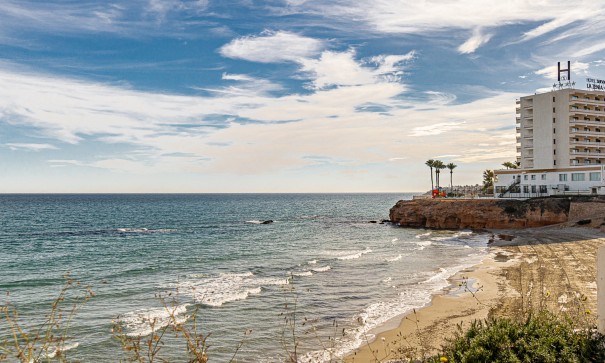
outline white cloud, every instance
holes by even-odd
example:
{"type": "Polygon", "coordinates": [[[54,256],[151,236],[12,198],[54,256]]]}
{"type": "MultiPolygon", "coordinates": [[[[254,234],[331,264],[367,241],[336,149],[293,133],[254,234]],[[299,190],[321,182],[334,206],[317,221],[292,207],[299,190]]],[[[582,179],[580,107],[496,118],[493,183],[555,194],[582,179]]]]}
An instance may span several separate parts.
{"type": "MultiPolygon", "coordinates": [[[[514,123],[514,94],[493,95],[467,104],[453,104],[449,102],[435,102],[430,110],[426,110],[426,100],[405,100],[405,85],[399,82],[390,82],[382,77],[386,61],[371,65],[364,61],[355,61],[352,51],[339,54],[332,52],[324,57],[328,65],[338,59],[343,60],[353,82],[348,81],[345,74],[330,78],[326,64],[314,63],[318,85],[347,83],[338,87],[319,87],[309,94],[293,94],[277,96],[262,91],[237,94],[215,94],[210,97],[193,97],[144,92],[112,86],[0,68],[0,122],[31,128],[49,140],[72,143],[72,148],[85,150],[90,143],[96,144],[94,156],[66,155],[65,160],[49,160],[50,165],[69,167],[88,167],[128,173],[132,175],[171,173],[199,173],[216,177],[221,174],[254,176],[263,175],[284,175],[317,164],[307,155],[321,155],[332,160],[346,160],[346,164],[338,163],[337,168],[355,169],[367,164],[383,165],[395,161],[403,163],[436,155],[451,155],[453,151],[463,156],[457,160],[481,158],[476,145],[487,142],[483,151],[493,150],[495,155],[515,155],[514,141],[510,146],[500,145],[503,135],[512,131],[502,131],[502,126],[514,123]],[[358,107],[369,104],[384,105],[390,113],[359,112],[358,107]],[[120,152],[113,151],[115,142],[121,145],[120,152]],[[128,147],[130,151],[125,155],[122,147],[128,147]],[[296,122],[280,123],[294,118],[296,122]]],[[[248,75],[224,74],[225,82],[246,83],[260,81],[248,75]]],[[[395,61],[388,71],[400,72],[404,64],[395,61]]]]}
{"type": "Polygon", "coordinates": [[[154,14],[160,21],[164,20],[171,12],[186,11],[192,11],[198,13],[200,13],[206,10],[208,6],[208,0],[149,0],[148,5],[147,11],[154,14]]]}
{"type": "Polygon", "coordinates": [[[266,31],[257,36],[247,36],[235,39],[220,48],[219,53],[225,57],[264,63],[273,63],[295,61],[316,55],[324,48],[324,43],[320,40],[302,36],[294,33],[283,31],[274,32],[272,31],[266,31]]]}
{"type": "Polygon", "coordinates": [[[487,43],[491,38],[492,34],[487,33],[483,33],[481,28],[475,28],[473,31],[472,36],[465,42],[458,47],[458,51],[462,54],[467,54],[475,52],[479,47],[487,43]]]}
{"type": "Polygon", "coordinates": [[[54,145],[43,143],[8,143],[4,145],[8,146],[11,150],[20,150],[37,151],[48,150],[57,149],[54,145]]]}
{"type": "Polygon", "coordinates": [[[569,33],[578,38],[587,37],[594,39],[602,38],[603,32],[600,25],[605,19],[605,4],[599,1],[589,0],[579,0],[571,4],[565,0],[532,1],[520,0],[501,1],[497,0],[459,0],[455,1],[425,0],[414,1],[406,0],[333,0],[328,2],[321,0],[310,0],[299,3],[293,2],[287,5],[290,12],[310,13],[316,16],[328,17],[342,29],[343,22],[350,26],[348,30],[352,32],[368,32],[392,34],[419,34],[427,36],[449,32],[458,40],[462,31],[473,30],[473,35],[457,49],[462,53],[471,53],[488,42],[492,34],[496,33],[499,27],[522,23],[540,23],[533,29],[526,32],[517,42],[530,40],[558,30],[567,29],[569,33]],[[478,29],[490,28],[490,34],[482,34],[478,29]],[[585,26],[589,21],[592,26],[585,26]]]}
{"type": "Polygon", "coordinates": [[[431,105],[446,105],[454,102],[457,98],[455,94],[448,93],[435,91],[427,91],[425,92],[429,97],[429,99],[427,103],[431,105]]]}
{"type": "Polygon", "coordinates": [[[439,135],[446,132],[458,129],[461,129],[465,122],[443,122],[437,123],[431,125],[415,127],[409,135],[415,137],[420,136],[432,136],[439,135]]]}
{"type": "Polygon", "coordinates": [[[311,88],[316,89],[322,89],[333,86],[349,86],[379,83],[399,82],[403,74],[404,62],[414,59],[415,52],[412,51],[405,55],[382,55],[373,57],[365,61],[357,61],[355,58],[356,52],[352,49],[345,52],[340,52],[324,51],[318,59],[300,59],[299,61],[302,66],[302,72],[306,73],[312,80],[311,84],[311,88]],[[373,65],[373,67],[366,66],[373,65]]]}
{"type": "Polygon", "coordinates": [[[210,92],[214,94],[233,97],[238,96],[255,96],[266,95],[272,92],[284,90],[282,86],[273,82],[263,79],[256,78],[248,75],[240,74],[233,74],[223,73],[222,80],[236,82],[236,85],[225,86],[218,88],[211,88],[191,87],[191,88],[210,92]]]}

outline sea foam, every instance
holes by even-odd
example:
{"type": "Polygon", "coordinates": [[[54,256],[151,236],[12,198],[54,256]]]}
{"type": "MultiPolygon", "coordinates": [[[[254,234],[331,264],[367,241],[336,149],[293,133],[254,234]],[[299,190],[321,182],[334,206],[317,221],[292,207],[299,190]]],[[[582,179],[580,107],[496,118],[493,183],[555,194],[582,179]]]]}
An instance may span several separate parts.
{"type": "Polygon", "coordinates": [[[175,323],[179,324],[185,322],[188,318],[185,314],[189,305],[189,303],[177,306],[171,307],[152,308],[137,310],[123,315],[119,320],[126,326],[126,334],[133,337],[146,336],[167,326],[175,323]]]}
{"type": "Polygon", "coordinates": [[[245,273],[223,273],[216,276],[185,282],[179,284],[180,291],[188,291],[197,302],[207,306],[215,307],[219,307],[226,303],[245,299],[252,295],[256,295],[261,293],[263,287],[288,284],[287,278],[259,277],[250,272],[245,273]]]}

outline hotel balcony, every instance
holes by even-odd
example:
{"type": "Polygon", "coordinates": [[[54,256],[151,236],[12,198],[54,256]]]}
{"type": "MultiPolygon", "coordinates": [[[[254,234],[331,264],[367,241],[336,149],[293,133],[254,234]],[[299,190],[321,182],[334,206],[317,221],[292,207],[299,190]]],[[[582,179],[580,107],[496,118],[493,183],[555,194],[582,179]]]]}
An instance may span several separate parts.
{"type": "Polygon", "coordinates": [[[587,109],[570,107],[570,115],[575,116],[582,116],[580,117],[586,116],[590,116],[601,117],[605,116],[605,111],[601,110],[587,109]]]}
{"type": "Polygon", "coordinates": [[[586,120],[578,118],[577,119],[573,118],[571,118],[569,122],[574,125],[582,125],[597,126],[601,126],[605,127],[605,119],[604,121],[596,120],[586,120]]]}
{"type": "Polygon", "coordinates": [[[521,121],[520,117],[516,117],[516,122],[518,125],[521,121]]]}
{"type": "Polygon", "coordinates": [[[575,157],[588,157],[588,156],[592,157],[601,158],[605,158],[605,153],[600,153],[596,151],[591,150],[587,151],[571,150],[570,151],[570,155],[572,155],[575,157]]]}
{"type": "Polygon", "coordinates": [[[577,141],[572,141],[574,140],[570,141],[570,145],[578,146],[582,146],[598,148],[605,147],[605,142],[584,141],[583,140],[577,141]]]}
{"type": "Polygon", "coordinates": [[[569,132],[570,136],[575,135],[587,136],[600,137],[605,137],[605,131],[587,130],[583,130],[575,129],[571,128],[569,132]]]}
{"type": "Polygon", "coordinates": [[[581,159],[570,159],[570,165],[573,166],[593,165],[599,165],[603,164],[601,159],[587,158],[583,158],[581,159]]]}
{"type": "Polygon", "coordinates": [[[583,96],[577,96],[571,95],[570,98],[570,104],[586,105],[590,105],[601,106],[605,105],[605,96],[598,99],[590,99],[583,96]]]}

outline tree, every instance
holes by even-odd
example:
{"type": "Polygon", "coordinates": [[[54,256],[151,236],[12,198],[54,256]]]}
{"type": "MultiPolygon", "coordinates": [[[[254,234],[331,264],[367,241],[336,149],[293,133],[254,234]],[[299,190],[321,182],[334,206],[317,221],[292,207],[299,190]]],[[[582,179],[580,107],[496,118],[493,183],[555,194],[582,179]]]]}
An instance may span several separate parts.
{"type": "Polygon", "coordinates": [[[505,167],[507,168],[505,169],[517,169],[520,163],[517,161],[513,162],[505,162],[501,165],[505,167]]]}
{"type": "Polygon", "coordinates": [[[445,164],[441,161],[439,160],[435,160],[433,164],[433,166],[436,170],[435,169],[436,179],[436,187],[439,188],[440,184],[440,170],[446,168],[445,164]]]}
{"type": "Polygon", "coordinates": [[[494,180],[495,175],[494,174],[493,170],[486,169],[483,173],[483,189],[486,191],[491,188],[493,188],[494,180]]]}
{"type": "Polygon", "coordinates": [[[452,163],[448,163],[446,166],[450,171],[450,189],[453,190],[453,169],[454,169],[458,166],[452,163]]]}
{"type": "Polygon", "coordinates": [[[425,164],[426,165],[430,167],[431,179],[431,193],[434,188],[433,177],[433,169],[435,161],[436,160],[430,159],[426,161],[425,164]]]}

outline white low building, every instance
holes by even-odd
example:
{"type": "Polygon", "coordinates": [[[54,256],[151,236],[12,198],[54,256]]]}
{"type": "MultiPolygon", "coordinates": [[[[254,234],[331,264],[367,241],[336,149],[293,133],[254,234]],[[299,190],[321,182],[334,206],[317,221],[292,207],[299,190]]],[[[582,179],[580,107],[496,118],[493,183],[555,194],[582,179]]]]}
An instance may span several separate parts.
{"type": "Polygon", "coordinates": [[[556,195],[601,194],[605,194],[605,165],[593,166],[572,167],[552,169],[518,169],[496,170],[495,196],[502,198],[525,198],[556,195]]]}

